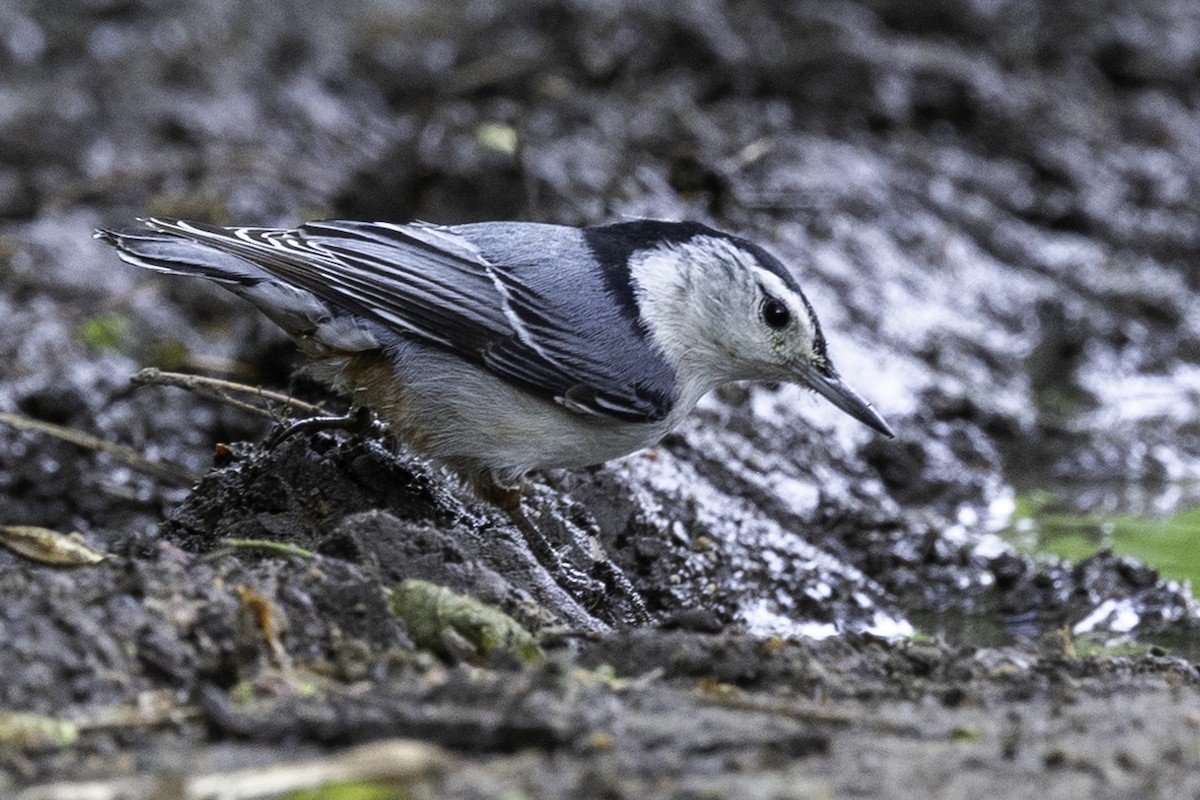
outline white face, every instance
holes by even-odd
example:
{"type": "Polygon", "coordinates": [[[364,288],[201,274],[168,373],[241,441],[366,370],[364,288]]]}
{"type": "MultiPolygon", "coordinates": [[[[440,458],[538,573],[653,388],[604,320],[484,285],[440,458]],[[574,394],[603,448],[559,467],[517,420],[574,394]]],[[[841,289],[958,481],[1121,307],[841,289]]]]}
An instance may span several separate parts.
{"type": "Polygon", "coordinates": [[[753,251],[722,237],[697,235],[683,244],[667,245],[648,252],[629,264],[643,320],[664,355],[674,367],[681,388],[678,407],[688,411],[703,394],[722,383],[739,380],[790,381],[807,386],[852,417],[890,438],[894,434],[884,419],[838,376],[826,354],[824,339],[813,311],[795,285],[770,268],[753,251]]]}
{"type": "Polygon", "coordinates": [[[642,314],[665,356],[674,364],[686,391],[698,392],[697,396],[722,383],[737,380],[798,381],[803,367],[826,368],[824,346],[817,322],[805,300],[776,274],[762,266],[754,255],[723,238],[698,236],[683,244],[653,250],[631,264],[631,273],[637,288],[642,314]]]}

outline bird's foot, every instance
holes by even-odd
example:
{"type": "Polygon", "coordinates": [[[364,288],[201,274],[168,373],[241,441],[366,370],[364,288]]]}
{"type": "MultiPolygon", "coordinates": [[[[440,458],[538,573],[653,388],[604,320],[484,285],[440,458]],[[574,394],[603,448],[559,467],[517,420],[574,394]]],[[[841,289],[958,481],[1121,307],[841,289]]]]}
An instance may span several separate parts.
{"type": "Polygon", "coordinates": [[[335,415],[311,417],[286,424],[280,423],[266,440],[265,446],[268,450],[273,449],[286,440],[296,435],[313,433],[329,430],[342,430],[357,434],[376,432],[378,428],[368,408],[359,406],[345,415],[335,415]]]}

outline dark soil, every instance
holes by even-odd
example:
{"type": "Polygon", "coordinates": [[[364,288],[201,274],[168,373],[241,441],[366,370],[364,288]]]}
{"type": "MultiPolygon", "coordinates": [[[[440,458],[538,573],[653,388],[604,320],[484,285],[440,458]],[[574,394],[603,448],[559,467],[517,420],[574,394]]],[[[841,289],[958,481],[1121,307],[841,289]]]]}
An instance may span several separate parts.
{"type": "Polygon", "coordinates": [[[1200,472],[1199,94],[1200,12],[1191,2],[696,2],[305,2],[15,2],[0,19],[0,409],[114,441],[204,477],[186,489],[46,435],[0,426],[0,523],[78,532],[109,559],[70,570],[0,552],[0,796],[78,798],[63,782],[100,781],[118,797],[184,796],[188,776],[317,759],[355,745],[404,736],[440,747],[440,767],[394,795],[449,798],[1200,797],[1197,607],[1189,588],[1106,552],[1072,565],[1018,555],[996,536],[1018,493],[1070,480],[1122,499],[1135,486],[1153,507],[1190,490],[1200,472]],[[133,270],[89,234],[150,214],[259,225],[329,216],[446,222],[510,218],[586,225],[633,216],[696,219],[761,242],[793,269],[819,314],[841,373],[887,416],[899,438],[885,441],[794,387],[736,386],[715,393],[660,446],[593,469],[531,477],[529,515],[564,563],[548,571],[508,517],[383,437],[358,433],[298,434],[267,447],[268,422],[224,401],[128,381],[141,366],[209,373],[343,408],[298,371],[292,346],[263,318],[215,286],[133,270]],[[14,733],[14,713],[42,715],[39,728],[14,733]]]}

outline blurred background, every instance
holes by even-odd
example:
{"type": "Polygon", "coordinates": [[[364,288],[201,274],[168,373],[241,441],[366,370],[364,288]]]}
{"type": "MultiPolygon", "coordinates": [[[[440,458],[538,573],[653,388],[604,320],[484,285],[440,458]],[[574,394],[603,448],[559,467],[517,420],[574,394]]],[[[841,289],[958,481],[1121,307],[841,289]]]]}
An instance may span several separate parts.
{"type": "MultiPolygon", "coordinates": [[[[259,435],[262,424],[224,407],[159,390],[130,391],[127,376],[143,365],[203,371],[278,387],[294,382],[290,348],[268,324],[217,288],[128,269],[89,236],[94,226],[123,226],[146,214],[268,226],[327,216],[444,222],[510,218],[586,225],[635,216],[697,219],[763,243],[795,271],[821,317],[841,372],[891,420],[900,438],[885,443],[792,386],[731,389],[706,402],[698,419],[726,427],[774,455],[733,469],[741,490],[766,492],[758,506],[874,576],[924,557],[935,541],[969,542],[991,558],[1008,544],[1080,557],[1107,546],[1142,555],[1180,580],[1194,574],[1200,439],[1200,205],[1200,7],[1187,0],[881,0],[798,2],[693,0],[660,4],[614,0],[340,2],[221,0],[6,0],[0,17],[0,409],[82,429],[203,471],[214,443],[259,435]],[[863,527],[830,524],[849,515],[889,546],[925,542],[880,564],[864,559],[863,527]]],[[[65,529],[142,531],[146,536],[182,495],[101,457],[0,427],[0,493],[8,519],[65,529]]],[[[674,449],[737,461],[736,449],[706,439],[693,425],[674,449]]]]}

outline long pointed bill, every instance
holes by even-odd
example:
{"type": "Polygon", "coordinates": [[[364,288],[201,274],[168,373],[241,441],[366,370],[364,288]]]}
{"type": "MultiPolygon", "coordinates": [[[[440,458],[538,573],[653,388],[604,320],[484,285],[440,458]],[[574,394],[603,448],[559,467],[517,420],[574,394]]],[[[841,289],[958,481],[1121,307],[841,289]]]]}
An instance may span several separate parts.
{"type": "Polygon", "coordinates": [[[872,405],[846,384],[836,375],[825,375],[810,365],[800,365],[798,370],[800,381],[828,400],[837,408],[859,421],[890,438],[895,438],[895,434],[887,423],[872,405]]]}

